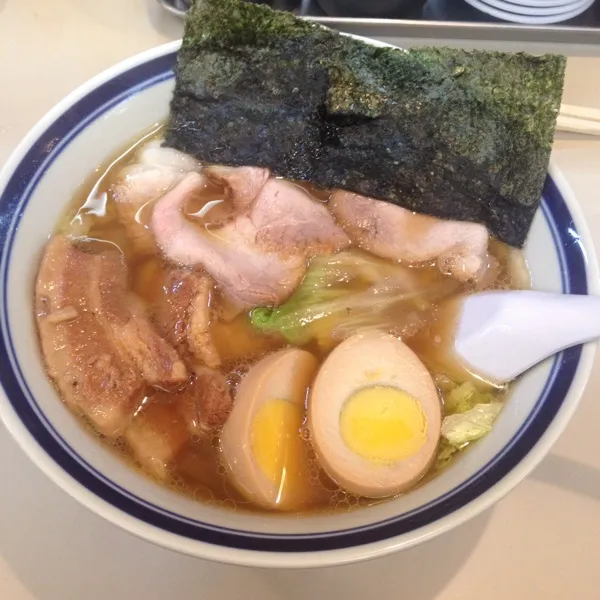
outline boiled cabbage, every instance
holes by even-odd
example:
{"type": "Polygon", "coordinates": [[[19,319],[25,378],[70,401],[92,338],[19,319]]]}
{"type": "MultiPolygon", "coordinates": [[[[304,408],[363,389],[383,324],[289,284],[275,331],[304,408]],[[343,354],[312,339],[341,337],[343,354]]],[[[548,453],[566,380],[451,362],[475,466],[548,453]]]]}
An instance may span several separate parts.
{"type": "Polygon", "coordinates": [[[444,394],[444,411],[446,415],[465,412],[480,404],[487,404],[495,400],[497,396],[492,393],[479,391],[472,381],[467,381],[457,386],[444,394]]]}
{"type": "Polygon", "coordinates": [[[446,416],[442,421],[441,434],[450,444],[458,448],[468,443],[479,439],[491,431],[494,421],[502,409],[503,404],[499,402],[493,402],[485,404],[477,404],[472,408],[464,412],[446,416]]]}
{"type": "Polygon", "coordinates": [[[450,464],[454,456],[460,449],[460,448],[451,444],[446,439],[442,437],[438,446],[435,462],[432,468],[436,471],[441,470],[450,464]]]}
{"type": "Polygon", "coordinates": [[[253,310],[250,317],[254,327],[266,332],[277,332],[284,336],[288,342],[301,345],[313,340],[326,347],[342,340],[358,331],[373,328],[383,328],[401,336],[407,336],[416,331],[423,322],[423,313],[431,309],[434,303],[456,290],[457,283],[431,269],[416,269],[383,260],[363,252],[350,251],[326,257],[316,257],[311,263],[303,281],[288,301],[276,308],[262,307],[253,310]]]}

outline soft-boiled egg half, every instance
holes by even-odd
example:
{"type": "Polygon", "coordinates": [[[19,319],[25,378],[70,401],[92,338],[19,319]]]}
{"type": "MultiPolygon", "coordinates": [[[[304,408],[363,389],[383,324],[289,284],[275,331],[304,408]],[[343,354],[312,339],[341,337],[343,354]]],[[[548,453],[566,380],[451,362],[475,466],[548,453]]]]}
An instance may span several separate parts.
{"type": "Polygon", "coordinates": [[[308,422],[313,445],[321,464],[332,478],[343,488],[356,495],[371,497],[383,497],[396,494],[408,488],[422,477],[432,462],[440,436],[441,420],[441,403],[437,389],[427,369],[411,349],[398,339],[386,333],[375,331],[354,335],[339,345],[325,360],[313,384],[309,404],[308,422]]]}
{"type": "Polygon", "coordinates": [[[288,510],[304,507],[311,502],[311,497],[316,491],[315,486],[310,483],[310,468],[308,456],[308,447],[301,435],[307,395],[317,369],[317,362],[314,356],[307,352],[296,348],[287,348],[267,356],[251,367],[239,385],[232,411],[221,433],[221,450],[231,480],[246,498],[264,507],[288,510]]]}

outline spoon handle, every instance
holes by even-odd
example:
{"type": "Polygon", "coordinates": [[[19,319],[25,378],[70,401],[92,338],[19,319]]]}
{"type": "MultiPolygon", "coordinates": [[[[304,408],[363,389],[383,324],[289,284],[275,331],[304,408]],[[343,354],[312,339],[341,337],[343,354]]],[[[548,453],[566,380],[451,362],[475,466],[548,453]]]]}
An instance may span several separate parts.
{"type": "Polygon", "coordinates": [[[455,350],[460,357],[477,372],[499,381],[509,381],[542,360],[568,347],[600,337],[600,297],[583,295],[568,295],[529,291],[511,291],[507,292],[490,292],[472,295],[465,299],[455,334],[455,350]]]}

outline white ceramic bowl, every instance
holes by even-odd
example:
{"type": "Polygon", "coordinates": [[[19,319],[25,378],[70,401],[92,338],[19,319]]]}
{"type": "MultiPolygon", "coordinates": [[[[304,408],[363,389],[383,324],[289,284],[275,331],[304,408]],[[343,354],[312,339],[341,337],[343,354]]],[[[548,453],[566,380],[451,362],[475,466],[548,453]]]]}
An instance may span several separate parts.
{"type": "Polygon", "coordinates": [[[570,2],[566,2],[561,5],[531,6],[508,0],[482,0],[483,3],[497,9],[507,13],[535,17],[550,17],[564,20],[563,16],[567,13],[570,14],[578,10],[582,11],[587,9],[590,4],[590,0],[575,0],[570,2]]]}
{"type": "Polygon", "coordinates": [[[506,4],[507,3],[521,7],[554,7],[556,12],[563,10],[563,7],[567,7],[574,4],[576,4],[581,0],[506,0],[506,4]]]}
{"type": "Polygon", "coordinates": [[[533,12],[527,10],[525,5],[513,7],[506,2],[499,0],[464,0],[469,4],[480,11],[500,19],[511,22],[534,25],[541,25],[559,23],[572,19],[584,12],[593,4],[595,0],[576,0],[576,3],[562,6],[558,6],[552,5],[550,9],[542,9],[543,11],[548,10],[551,12],[539,12],[539,8],[533,12]]]}
{"type": "MultiPolygon", "coordinates": [[[[589,374],[596,346],[575,347],[529,371],[517,384],[493,431],[445,472],[417,490],[395,500],[346,514],[301,517],[245,514],[196,503],[159,486],[130,470],[80,428],[46,377],[40,357],[33,317],[33,283],[43,247],[72,193],[99,163],[142,131],[167,116],[178,42],[147,51],[106,71],[65,98],[25,137],[0,174],[0,236],[2,243],[0,266],[0,378],[4,392],[0,399],[0,416],[25,452],[53,481],[91,510],[128,531],[159,544],[192,555],[225,562],[272,567],[299,567],[338,564],[380,555],[411,546],[456,526],[490,506],[524,478],[547,452],[573,414],[589,374]]],[[[534,222],[526,249],[536,289],[584,294],[598,292],[597,267],[586,227],[573,196],[560,175],[552,170],[544,188],[544,198],[534,222]]]]}

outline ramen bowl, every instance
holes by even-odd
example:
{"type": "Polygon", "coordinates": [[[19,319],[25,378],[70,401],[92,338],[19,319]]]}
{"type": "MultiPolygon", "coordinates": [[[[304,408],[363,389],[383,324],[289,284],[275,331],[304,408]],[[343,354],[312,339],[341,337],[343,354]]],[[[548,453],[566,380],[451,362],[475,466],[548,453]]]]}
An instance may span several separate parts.
{"type": "MultiPolygon", "coordinates": [[[[152,542],[190,555],[222,562],[265,567],[310,567],[347,563],[407,548],[454,528],[492,505],[518,483],[539,463],[572,417],[589,375],[595,351],[594,344],[573,347],[536,366],[514,383],[510,397],[492,432],[435,478],[407,494],[376,505],[349,512],[297,515],[250,513],[199,503],[157,484],[134,471],[86,432],[61,400],[46,375],[40,353],[33,315],[33,284],[44,245],[75,191],[95,168],[146,129],[167,118],[178,42],[148,51],[111,68],[73,92],[44,117],[24,139],[0,173],[0,237],[2,241],[0,267],[0,417],[30,459],[60,487],[90,509],[125,530],[152,542]]],[[[551,166],[525,250],[535,289],[575,294],[599,293],[598,272],[589,234],[576,201],[560,173],[551,166]]]]}

